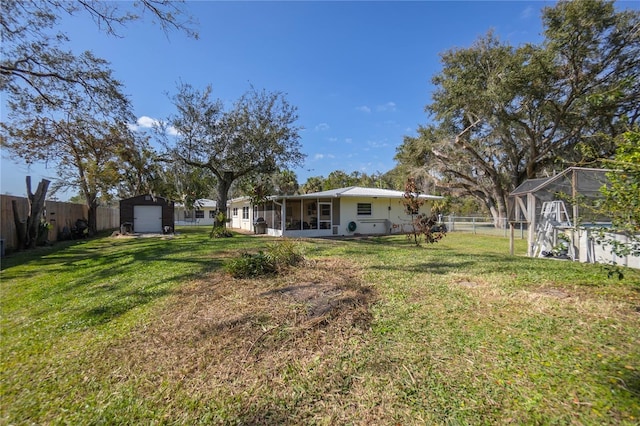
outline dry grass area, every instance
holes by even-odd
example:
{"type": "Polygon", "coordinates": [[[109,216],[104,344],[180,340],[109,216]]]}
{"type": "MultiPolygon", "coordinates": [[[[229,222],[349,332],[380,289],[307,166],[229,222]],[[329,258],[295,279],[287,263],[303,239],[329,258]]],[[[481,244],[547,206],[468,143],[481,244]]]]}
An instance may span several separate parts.
{"type": "Polygon", "coordinates": [[[288,379],[302,386],[306,383],[325,383],[327,389],[313,389],[313,394],[326,401],[332,392],[339,392],[343,381],[352,379],[336,370],[335,362],[369,330],[371,318],[369,306],[377,297],[371,287],[363,285],[361,270],[347,261],[333,258],[307,262],[305,266],[292,269],[288,274],[269,278],[237,280],[219,272],[193,282],[182,290],[153,323],[135,331],[126,339],[102,353],[95,364],[99,369],[108,368],[112,371],[94,371],[98,375],[111,374],[113,382],[136,383],[136,394],[147,392],[149,397],[156,397],[159,388],[166,387],[167,397],[162,408],[165,417],[176,420],[187,411],[180,403],[180,393],[191,401],[200,399],[215,412],[216,422],[224,421],[219,414],[227,412],[229,421],[247,424],[273,424],[286,422],[289,416],[313,415],[312,411],[297,414],[292,406],[298,398],[309,398],[309,390],[298,389],[300,395],[294,395],[288,379]]]}
{"type": "Polygon", "coordinates": [[[228,262],[246,254],[271,250],[273,240],[245,237],[211,241],[205,232],[195,231],[170,240],[141,239],[88,241],[32,260],[3,267],[3,355],[0,424],[332,425],[425,424],[542,424],[637,425],[640,410],[640,272],[627,270],[625,281],[610,280],[599,266],[506,256],[508,242],[488,237],[449,236],[434,247],[416,248],[400,237],[343,241],[296,241],[294,247],[305,253],[305,262],[278,275],[238,280],[225,273],[228,262]]]}

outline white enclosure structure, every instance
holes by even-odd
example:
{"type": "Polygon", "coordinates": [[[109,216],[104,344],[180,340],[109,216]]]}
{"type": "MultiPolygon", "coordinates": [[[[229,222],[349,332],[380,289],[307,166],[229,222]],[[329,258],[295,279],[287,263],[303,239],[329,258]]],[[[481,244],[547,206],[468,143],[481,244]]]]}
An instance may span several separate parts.
{"type": "MultiPolygon", "coordinates": [[[[611,224],[609,218],[595,215],[588,207],[603,198],[600,189],[609,183],[606,175],[610,170],[602,169],[571,167],[558,174],[548,178],[530,179],[524,182],[509,195],[512,199],[510,217],[512,250],[513,254],[513,229],[516,224],[526,224],[528,231],[528,248],[527,255],[533,257],[551,257],[550,252],[566,245],[566,258],[587,262],[596,262],[615,263],[632,267],[640,267],[640,258],[629,256],[623,259],[617,258],[607,250],[597,245],[593,236],[594,227],[605,227],[611,224]]],[[[622,236],[611,236],[618,239],[622,236]]]]}

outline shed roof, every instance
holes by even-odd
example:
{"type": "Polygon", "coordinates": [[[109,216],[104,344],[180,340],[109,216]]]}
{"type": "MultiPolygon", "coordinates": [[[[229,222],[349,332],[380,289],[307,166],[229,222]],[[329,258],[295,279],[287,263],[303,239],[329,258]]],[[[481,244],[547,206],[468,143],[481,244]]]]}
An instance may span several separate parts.
{"type": "Polygon", "coordinates": [[[601,187],[607,183],[606,173],[612,170],[605,169],[570,167],[556,175],[546,178],[542,178],[528,179],[511,192],[509,196],[521,196],[530,193],[542,192],[570,194],[575,193],[587,196],[594,195],[598,195],[601,187]]]}

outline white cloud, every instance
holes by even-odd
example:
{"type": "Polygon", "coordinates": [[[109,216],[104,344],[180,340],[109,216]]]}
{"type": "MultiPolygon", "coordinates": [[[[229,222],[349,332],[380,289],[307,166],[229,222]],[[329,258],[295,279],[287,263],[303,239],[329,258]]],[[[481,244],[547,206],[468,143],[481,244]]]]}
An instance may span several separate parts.
{"type": "Polygon", "coordinates": [[[137,125],[143,128],[151,128],[160,124],[160,121],[147,116],[140,116],[137,121],[137,125]]]}
{"type": "Polygon", "coordinates": [[[377,109],[378,112],[393,111],[397,110],[396,109],[396,104],[393,102],[388,102],[382,105],[378,105],[376,109],[377,109]]]}
{"type": "Polygon", "coordinates": [[[326,123],[321,123],[315,126],[315,131],[325,131],[330,129],[330,126],[326,123]]]}
{"type": "MultiPolygon", "coordinates": [[[[137,119],[136,124],[128,124],[129,128],[133,131],[139,131],[143,129],[150,129],[155,128],[163,124],[160,120],[156,119],[146,116],[142,116],[137,119]]],[[[179,133],[175,127],[171,126],[166,126],[166,134],[173,136],[177,136],[179,133]]]]}
{"type": "Polygon", "coordinates": [[[318,153],[314,155],[314,160],[321,160],[326,158],[327,159],[332,159],[336,158],[334,154],[324,154],[318,153]]]}
{"type": "Polygon", "coordinates": [[[371,113],[371,108],[367,106],[360,106],[355,108],[357,109],[355,110],[366,113],[371,113]]]}
{"type": "Polygon", "coordinates": [[[168,126],[166,130],[167,134],[168,134],[171,136],[176,136],[180,133],[178,131],[175,127],[171,126],[168,126]]]}
{"type": "Polygon", "coordinates": [[[373,141],[371,140],[367,142],[367,145],[371,148],[377,149],[378,148],[384,148],[389,146],[389,144],[387,142],[383,141],[373,141]]]}
{"type": "Polygon", "coordinates": [[[533,15],[534,11],[533,7],[529,6],[523,10],[520,14],[520,18],[523,19],[527,19],[531,17],[533,15]]]}
{"type": "Polygon", "coordinates": [[[353,142],[352,138],[345,138],[345,143],[350,144],[353,142]]]}

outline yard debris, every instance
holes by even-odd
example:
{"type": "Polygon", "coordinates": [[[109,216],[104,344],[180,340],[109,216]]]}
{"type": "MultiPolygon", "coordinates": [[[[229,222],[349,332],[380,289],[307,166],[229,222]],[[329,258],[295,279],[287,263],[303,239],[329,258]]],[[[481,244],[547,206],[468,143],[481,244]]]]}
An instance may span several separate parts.
{"type": "Polygon", "coordinates": [[[215,272],[195,281],[179,291],[173,300],[153,322],[142,327],[120,343],[108,349],[104,355],[112,361],[103,363],[108,369],[117,367],[136,377],[153,376],[160,371],[167,380],[175,380],[203,391],[208,387],[212,390],[222,385],[240,387],[257,379],[257,375],[278,376],[277,372],[291,364],[322,364],[322,360],[331,358],[331,353],[355,342],[369,330],[372,318],[368,307],[375,301],[376,293],[371,287],[363,284],[360,268],[346,260],[331,258],[306,263],[304,268],[292,268],[288,274],[240,280],[215,272]],[[206,383],[200,382],[202,377],[207,377],[206,383]]]}

